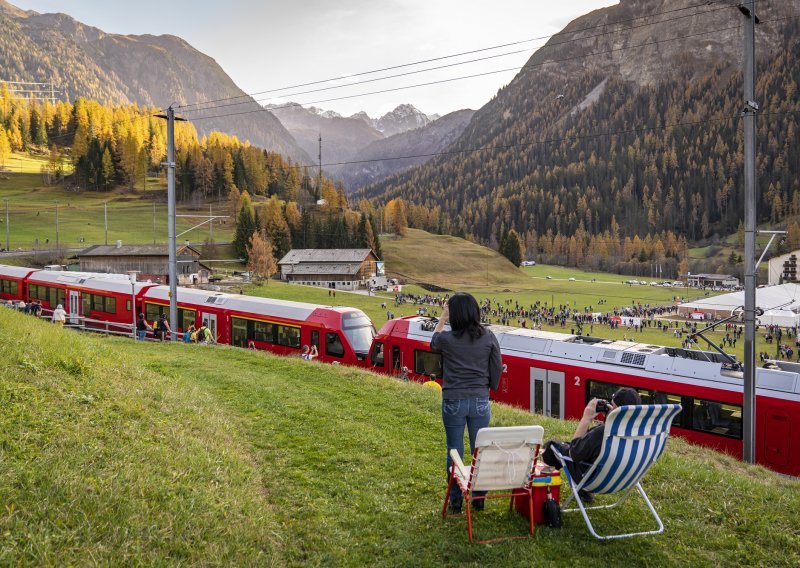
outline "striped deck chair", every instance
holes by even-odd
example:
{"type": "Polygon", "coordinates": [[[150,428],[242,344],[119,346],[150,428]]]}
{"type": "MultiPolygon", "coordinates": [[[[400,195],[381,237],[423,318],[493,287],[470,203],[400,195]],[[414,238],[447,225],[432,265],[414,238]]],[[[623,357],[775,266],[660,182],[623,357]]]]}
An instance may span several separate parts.
{"type": "MultiPolygon", "coordinates": [[[[470,542],[474,542],[473,534],[471,501],[493,498],[510,497],[510,508],[514,503],[514,494],[510,490],[524,490],[529,502],[530,534],[534,533],[533,497],[529,483],[543,439],[543,426],[518,426],[482,428],[478,431],[471,466],[466,467],[456,449],[451,450],[452,467],[441,517],[446,517],[451,488],[455,482],[461,491],[466,507],[467,529],[470,542]],[[505,493],[473,496],[472,491],[495,491],[506,489],[505,493]]],[[[496,538],[476,541],[483,543],[502,539],[496,538]]],[[[501,537],[503,538],[526,538],[526,536],[501,537]]]]}
{"type": "Polygon", "coordinates": [[[564,504],[562,512],[566,513],[580,510],[591,534],[601,540],[662,533],[665,527],[642,487],[640,481],[664,450],[673,419],[681,410],[681,404],[664,404],[659,405],[621,406],[610,412],[606,419],[600,455],[583,477],[579,483],[575,483],[567,464],[571,459],[559,453],[556,447],[552,448],[562,465],[572,491],[571,495],[564,504]],[[658,530],[602,536],[595,531],[586,510],[614,508],[623,503],[635,488],[639,492],[658,525],[658,530]],[[618,493],[623,494],[614,504],[586,507],[579,494],[581,490],[596,495],[618,493]],[[574,498],[579,509],[567,507],[574,498]]]}

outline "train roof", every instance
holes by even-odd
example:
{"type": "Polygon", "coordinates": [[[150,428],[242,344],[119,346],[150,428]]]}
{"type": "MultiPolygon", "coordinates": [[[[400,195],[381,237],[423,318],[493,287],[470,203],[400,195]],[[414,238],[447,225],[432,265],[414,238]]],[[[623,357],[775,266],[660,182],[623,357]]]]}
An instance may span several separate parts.
{"type": "MultiPolygon", "coordinates": [[[[290,319],[305,320],[317,309],[324,306],[299,302],[233,294],[195,289],[178,287],[178,301],[190,303],[200,306],[216,307],[239,312],[249,312],[258,314],[290,319]]],[[[147,291],[144,298],[165,301],[169,300],[169,286],[156,286],[147,291]]]]}
{"type": "MultiPolygon", "coordinates": [[[[503,352],[510,355],[531,358],[545,357],[571,361],[576,365],[612,365],[621,370],[626,368],[652,374],[652,378],[667,377],[684,382],[702,381],[729,390],[741,390],[743,386],[743,373],[737,361],[732,363],[719,353],[654,345],[629,341],[615,340],[504,326],[489,326],[497,338],[503,352]]],[[[756,375],[757,388],[761,391],[771,391],[800,394],[800,363],[782,363],[774,369],[758,368],[756,375]]],[[[409,339],[426,342],[430,341],[437,320],[418,316],[401,318],[407,326],[393,328],[391,334],[407,334],[409,339]]]]}
{"type": "MultiPolygon", "coordinates": [[[[47,271],[43,270],[31,275],[28,282],[36,284],[57,284],[83,288],[93,291],[93,290],[125,294],[131,294],[131,284],[128,275],[116,274],[66,271],[47,271]]],[[[137,282],[135,286],[135,292],[139,293],[142,289],[153,284],[146,282],[137,282]]]]}
{"type": "Polygon", "coordinates": [[[22,267],[7,265],[0,265],[0,277],[5,276],[15,278],[24,278],[36,270],[26,267],[22,267]]]}

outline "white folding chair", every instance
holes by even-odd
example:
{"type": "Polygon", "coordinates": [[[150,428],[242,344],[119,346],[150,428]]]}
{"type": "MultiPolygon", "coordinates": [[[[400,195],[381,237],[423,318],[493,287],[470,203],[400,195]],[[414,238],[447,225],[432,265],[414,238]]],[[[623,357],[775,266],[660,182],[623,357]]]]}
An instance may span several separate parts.
{"type": "MultiPolygon", "coordinates": [[[[533,499],[530,482],[537,456],[543,440],[543,428],[539,426],[519,426],[484,428],[478,431],[471,465],[467,468],[456,450],[451,450],[452,466],[443,508],[441,516],[446,517],[452,484],[457,484],[462,494],[466,507],[467,529],[470,542],[474,542],[472,522],[471,502],[491,498],[510,497],[510,507],[513,507],[515,495],[523,491],[529,502],[530,534],[534,533],[534,517],[532,507],[533,499]],[[506,493],[472,496],[474,491],[496,491],[505,489],[506,493]]],[[[480,543],[500,540],[500,538],[476,541],[480,543]]],[[[502,537],[503,538],[527,538],[522,536],[502,537]]]]}

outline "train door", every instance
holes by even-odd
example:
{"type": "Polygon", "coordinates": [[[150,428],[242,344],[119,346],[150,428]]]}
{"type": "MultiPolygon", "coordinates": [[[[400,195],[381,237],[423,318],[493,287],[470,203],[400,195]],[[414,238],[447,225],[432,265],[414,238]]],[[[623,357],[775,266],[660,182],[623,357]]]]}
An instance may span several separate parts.
{"type": "Polygon", "coordinates": [[[215,343],[218,341],[217,328],[217,314],[213,313],[201,313],[201,323],[206,320],[208,329],[211,331],[212,336],[215,343]]]}
{"type": "Polygon", "coordinates": [[[789,465],[790,450],[790,444],[792,440],[791,431],[791,422],[788,416],[784,413],[777,412],[772,410],[767,410],[765,426],[762,430],[762,441],[764,452],[765,460],[769,466],[779,468],[778,466],[785,466],[789,465]]]}
{"type": "Polygon", "coordinates": [[[81,302],[80,291],[70,290],[69,293],[69,323],[76,325],[80,323],[81,302]]]}
{"type": "Polygon", "coordinates": [[[531,368],[530,375],[530,412],[537,413],[556,418],[564,418],[564,397],[565,373],[538,368],[531,368]]]}

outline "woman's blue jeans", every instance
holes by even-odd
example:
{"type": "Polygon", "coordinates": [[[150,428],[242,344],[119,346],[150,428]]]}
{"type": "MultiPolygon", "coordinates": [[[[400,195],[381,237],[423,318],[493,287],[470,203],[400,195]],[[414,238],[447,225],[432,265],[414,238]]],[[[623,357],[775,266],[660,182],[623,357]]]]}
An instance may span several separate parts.
{"type": "MultiPolygon", "coordinates": [[[[474,452],[476,438],[479,430],[489,425],[491,413],[489,400],[488,396],[470,399],[442,399],[442,417],[445,430],[447,447],[447,475],[449,479],[452,462],[450,455],[450,449],[456,449],[463,460],[464,450],[464,431],[466,426],[469,436],[470,449],[474,452]]],[[[451,489],[450,502],[454,504],[462,503],[461,492],[455,483],[451,489]]],[[[480,496],[486,492],[474,492],[473,495],[480,496]]]]}

